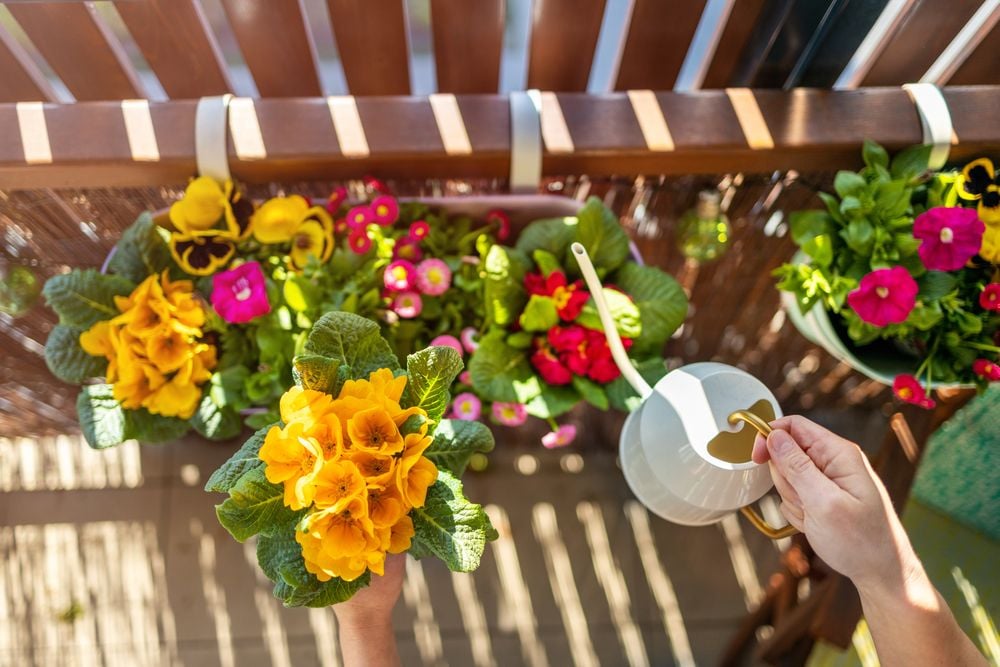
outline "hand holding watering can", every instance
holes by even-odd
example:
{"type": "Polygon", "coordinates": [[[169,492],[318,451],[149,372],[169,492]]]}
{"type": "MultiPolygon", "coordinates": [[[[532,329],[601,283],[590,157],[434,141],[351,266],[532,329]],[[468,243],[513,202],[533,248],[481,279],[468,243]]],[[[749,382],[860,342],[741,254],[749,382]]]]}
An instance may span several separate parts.
{"type": "Polygon", "coordinates": [[[642,404],[627,417],[620,438],[620,458],[626,479],[636,497],[653,512],[670,521],[686,525],[705,525],[717,522],[730,512],[740,510],[761,533],[776,539],[798,532],[792,527],[773,528],[750,507],[773,486],[768,467],[752,462],[751,455],[756,432],[766,436],[772,431],[768,423],[782,414],[775,398],[763,383],[740,369],[716,362],[693,363],[670,372],[651,388],[629,361],[603,294],[603,286],[584,247],[577,242],[571,246],[594,300],[614,359],[623,376],[642,398],[642,404]]]}

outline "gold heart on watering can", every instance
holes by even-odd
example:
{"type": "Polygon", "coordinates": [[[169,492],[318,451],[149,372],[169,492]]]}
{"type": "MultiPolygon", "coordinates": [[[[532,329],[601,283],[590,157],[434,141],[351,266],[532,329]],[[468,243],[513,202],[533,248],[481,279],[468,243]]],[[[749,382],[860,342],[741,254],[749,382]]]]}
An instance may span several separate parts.
{"type": "MultiPolygon", "coordinates": [[[[744,426],[735,432],[722,431],[707,444],[708,453],[718,459],[731,463],[745,463],[750,461],[757,430],[749,425],[744,426]]],[[[761,418],[768,424],[775,419],[775,413],[772,405],[767,399],[761,399],[746,410],[761,418]]]]}

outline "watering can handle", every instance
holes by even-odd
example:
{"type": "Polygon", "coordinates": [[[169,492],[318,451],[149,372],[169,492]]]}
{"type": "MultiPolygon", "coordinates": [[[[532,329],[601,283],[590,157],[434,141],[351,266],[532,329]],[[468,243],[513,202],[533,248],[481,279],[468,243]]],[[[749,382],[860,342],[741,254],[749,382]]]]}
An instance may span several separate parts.
{"type": "MultiPolygon", "coordinates": [[[[778,528],[772,526],[750,505],[740,508],[741,513],[746,517],[753,526],[766,536],[772,539],[778,539],[791,536],[799,532],[794,526],[788,525],[778,528]]],[[[739,410],[728,416],[731,424],[742,420],[754,428],[765,438],[773,431],[770,425],[763,419],[749,410],[739,410]]]]}
{"type": "Polygon", "coordinates": [[[603,285],[584,246],[577,242],[572,244],[571,249],[581,269],[584,278],[596,306],[612,356],[625,379],[639,395],[643,400],[654,391],[632,364],[624,347],[603,293],[603,285]]]}

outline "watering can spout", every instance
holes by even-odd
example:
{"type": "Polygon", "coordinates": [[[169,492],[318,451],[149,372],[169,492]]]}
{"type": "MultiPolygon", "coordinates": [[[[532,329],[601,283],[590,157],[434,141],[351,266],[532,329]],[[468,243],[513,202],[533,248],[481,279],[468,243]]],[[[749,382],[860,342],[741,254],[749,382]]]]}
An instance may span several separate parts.
{"type": "Polygon", "coordinates": [[[571,249],[580,267],[589,290],[595,302],[609,347],[615,362],[625,379],[643,399],[653,393],[652,387],[647,383],[632,364],[624,347],[603,293],[603,285],[584,246],[577,242],[572,245],[571,249]]]}

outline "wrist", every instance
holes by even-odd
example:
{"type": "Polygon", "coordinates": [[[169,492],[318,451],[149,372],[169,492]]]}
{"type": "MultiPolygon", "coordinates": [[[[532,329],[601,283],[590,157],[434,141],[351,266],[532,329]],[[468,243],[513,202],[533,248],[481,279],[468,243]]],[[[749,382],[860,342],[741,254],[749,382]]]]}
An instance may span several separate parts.
{"type": "Polygon", "coordinates": [[[333,608],[340,627],[345,629],[369,631],[382,628],[391,628],[392,624],[391,620],[392,610],[370,609],[342,609],[336,604],[333,608]]]}
{"type": "Polygon", "coordinates": [[[887,603],[923,603],[928,595],[928,591],[933,589],[920,561],[911,550],[898,555],[891,569],[883,572],[871,572],[867,575],[851,578],[866,606],[872,603],[882,604],[887,603]]]}

